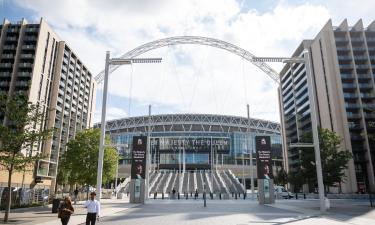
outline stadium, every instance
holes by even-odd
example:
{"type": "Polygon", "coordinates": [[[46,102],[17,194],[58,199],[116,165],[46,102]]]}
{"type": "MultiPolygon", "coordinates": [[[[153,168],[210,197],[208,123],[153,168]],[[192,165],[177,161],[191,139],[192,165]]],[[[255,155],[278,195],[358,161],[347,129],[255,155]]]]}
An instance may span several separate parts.
{"type": "Polygon", "coordinates": [[[230,192],[241,192],[243,187],[243,179],[247,188],[250,188],[250,152],[253,152],[254,177],[256,178],[255,136],[260,135],[270,136],[271,140],[273,164],[273,173],[282,167],[282,149],[280,129],[280,125],[274,122],[252,118],[249,120],[243,117],[201,114],[169,114],[165,115],[140,116],[106,121],[106,131],[111,140],[111,144],[117,148],[120,156],[118,178],[126,178],[130,177],[132,140],[133,136],[146,135],[150,134],[150,152],[151,156],[150,181],[150,193],[168,193],[174,188],[181,193],[186,192],[202,191],[203,183],[207,183],[211,192],[225,191],[230,192]]]}

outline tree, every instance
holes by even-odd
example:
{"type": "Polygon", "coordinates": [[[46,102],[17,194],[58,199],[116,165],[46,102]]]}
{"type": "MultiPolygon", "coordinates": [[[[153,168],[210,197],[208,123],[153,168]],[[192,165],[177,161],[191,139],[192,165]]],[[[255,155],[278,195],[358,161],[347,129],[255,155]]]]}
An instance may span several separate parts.
{"type": "Polygon", "coordinates": [[[296,171],[289,171],[288,177],[288,181],[292,186],[293,184],[293,192],[299,192],[305,182],[304,176],[303,175],[300,169],[296,171]]]}
{"type": "MultiPolygon", "coordinates": [[[[333,186],[334,184],[343,182],[345,178],[344,170],[348,167],[348,161],[352,158],[352,154],[348,151],[340,151],[340,147],[341,139],[336,133],[326,129],[318,128],[319,135],[319,139],[322,165],[323,181],[325,186],[328,192],[328,187],[333,186]]],[[[317,182],[316,174],[316,170],[314,149],[310,148],[306,148],[301,151],[301,163],[302,171],[307,183],[311,185],[317,182]]]]}
{"type": "Polygon", "coordinates": [[[8,174],[8,194],[4,219],[4,223],[8,221],[11,204],[11,190],[12,176],[14,172],[19,172],[28,169],[32,170],[35,162],[43,156],[35,149],[38,143],[42,142],[50,136],[52,130],[41,128],[45,118],[41,105],[28,102],[26,96],[17,94],[12,96],[2,95],[0,97],[0,115],[2,123],[0,123],[0,164],[1,168],[7,170],[8,174]]]}
{"type": "MultiPolygon", "coordinates": [[[[73,184],[88,185],[87,186],[96,184],[99,149],[100,135],[100,129],[88,129],[76,134],[75,138],[67,143],[67,151],[62,156],[59,164],[58,181],[59,185],[64,183],[73,184]]],[[[107,147],[105,148],[103,166],[103,184],[114,179],[118,161],[118,152],[114,147],[110,147],[110,140],[107,136],[105,142],[107,147]]]]}
{"type": "Polygon", "coordinates": [[[274,179],[274,183],[278,185],[285,186],[286,183],[287,185],[288,180],[288,176],[286,172],[282,167],[280,170],[278,170],[276,175],[274,179]]]}

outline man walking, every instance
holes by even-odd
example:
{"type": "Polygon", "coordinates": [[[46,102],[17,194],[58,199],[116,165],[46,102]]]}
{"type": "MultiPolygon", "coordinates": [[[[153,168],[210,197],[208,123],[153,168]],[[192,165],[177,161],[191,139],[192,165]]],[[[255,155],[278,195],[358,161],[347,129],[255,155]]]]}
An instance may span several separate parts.
{"type": "Polygon", "coordinates": [[[95,192],[91,192],[90,196],[90,200],[86,201],[85,205],[83,206],[88,209],[87,210],[86,225],[95,225],[95,223],[98,218],[99,221],[100,211],[100,201],[99,203],[96,199],[95,201],[96,194],[95,192]]]}

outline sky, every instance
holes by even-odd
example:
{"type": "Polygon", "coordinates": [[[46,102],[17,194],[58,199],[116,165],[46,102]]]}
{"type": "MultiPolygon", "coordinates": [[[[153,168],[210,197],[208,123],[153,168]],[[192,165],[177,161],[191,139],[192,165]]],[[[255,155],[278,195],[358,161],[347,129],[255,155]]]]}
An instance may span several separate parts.
{"type": "MultiPolygon", "coordinates": [[[[303,39],[312,39],[331,18],[334,25],[338,25],[347,18],[349,25],[354,25],[360,18],[367,27],[374,19],[375,1],[371,0],[236,0],[139,0],[135,1],[111,0],[0,0],[0,17],[15,22],[25,17],[29,23],[38,22],[42,17],[73,50],[95,76],[104,69],[105,52],[110,51],[112,57],[117,57],[141,45],[163,38],[188,35],[214,38],[228,42],[246,50],[259,57],[287,57],[291,55],[303,39]]],[[[277,84],[260,69],[242,58],[227,51],[209,46],[193,45],[173,45],[146,52],[138,57],[162,57],[162,64],[136,64],[122,66],[110,75],[107,111],[107,120],[148,114],[148,105],[152,105],[152,114],[189,113],[201,113],[246,116],[246,105],[250,104],[250,117],[275,121],[280,121],[277,91],[277,84]]],[[[98,85],[94,122],[100,122],[102,95],[102,85],[98,85]]],[[[278,63],[270,63],[271,67],[279,73],[283,65],[278,63]]]]}

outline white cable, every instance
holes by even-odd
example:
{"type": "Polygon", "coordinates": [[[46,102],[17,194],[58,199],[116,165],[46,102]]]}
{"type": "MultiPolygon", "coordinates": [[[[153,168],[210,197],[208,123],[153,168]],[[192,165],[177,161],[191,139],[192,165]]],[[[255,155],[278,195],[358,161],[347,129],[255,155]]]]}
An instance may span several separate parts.
{"type": "Polygon", "coordinates": [[[133,74],[133,66],[134,65],[130,64],[131,68],[130,78],[129,93],[128,111],[128,115],[130,118],[131,114],[131,110],[132,96],[132,90],[133,74]]]}

